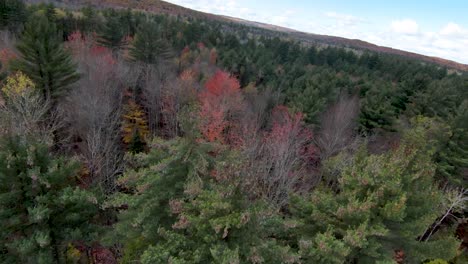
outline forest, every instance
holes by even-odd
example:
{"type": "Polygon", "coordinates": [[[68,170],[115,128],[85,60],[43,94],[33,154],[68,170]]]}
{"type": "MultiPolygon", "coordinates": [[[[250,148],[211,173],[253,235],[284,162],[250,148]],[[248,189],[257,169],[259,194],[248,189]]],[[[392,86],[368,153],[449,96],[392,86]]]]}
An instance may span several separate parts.
{"type": "Polygon", "coordinates": [[[46,4],[26,4],[20,0],[0,0],[0,263],[70,263],[83,264],[144,263],[215,263],[224,264],[261,263],[400,263],[460,264],[468,261],[468,73],[404,57],[328,45],[311,45],[270,32],[233,23],[123,9],[112,9],[46,4]]]}

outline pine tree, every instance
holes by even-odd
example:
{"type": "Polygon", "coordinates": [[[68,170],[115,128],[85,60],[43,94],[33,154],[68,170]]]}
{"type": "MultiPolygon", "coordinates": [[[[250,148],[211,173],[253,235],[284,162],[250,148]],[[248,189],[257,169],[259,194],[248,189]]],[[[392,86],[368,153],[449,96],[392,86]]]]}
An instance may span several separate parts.
{"type": "Polygon", "coordinates": [[[468,179],[463,176],[463,170],[468,168],[468,100],[463,103],[459,106],[456,116],[450,122],[450,126],[447,126],[448,133],[443,133],[443,131],[437,131],[439,139],[437,143],[439,147],[435,156],[435,160],[437,163],[437,175],[442,182],[446,182],[453,186],[462,187],[468,186],[468,179]]]}
{"type": "Polygon", "coordinates": [[[238,171],[239,156],[210,143],[204,143],[185,138],[168,141],[158,140],[154,141],[149,154],[139,154],[129,161],[136,169],[127,172],[119,181],[127,192],[115,196],[111,204],[116,206],[127,205],[128,209],[120,212],[116,228],[110,235],[114,241],[124,241],[124,256],[121,263],[168,263],[176,261],[182,263],[273,263],[295,258],[288,247],[270,238],[274,232],[282,228],[273,213],[259,203],[249,201],[240,188],[239,177],[232,181],[223,170],[238,171]]]}
{"type": "Polygon", "coordinates": [[[146,144],[144,140],[141,138],[140,133],[136,130],[134,130],[133,133],[131,140],[128,145],[128,150],[132,153],[139,153],[144,151],[145,149],[146,144]]]}
{"type": "Polygon", "coordinates": [[[96,198],[89,192],[73,186],[73,177],[77,176],[78,164],[61,159],[52,157],[46,145],[35,143],[29,143],[20,138],[10,137],[0,142],[0,220],[0,263],[64,263],[67,245],[71,242],[79,240],[84,241],[93,234],[93,226],[90,221],[97,212],[98,208],[96,198]]]}
{"type": "Polygon", "coordinates": [[[55,99],[63,93],[68,87],[79,79],[79,75],[76,72],[76,67],[72,61],[68,52],[63,48],[60,37],[56,29],[56,25],[48,20],[44,15],[38,14],[32,16],[27,23],[21,40],[17,46],[18,51],[21,53],[21,57],[12,63],[13,70],[19,70],[26,74],[36,85],[36,87],[42,91],[45,99],[55,99]]]}
{"type": "Polygon", "coordinates": [[[399,256],[407,263],[421,263],[422,261],[440,258],[448,260],[454,257],[459,243],[452,235],[444,236],[444,230],[439,230],[439,234],[428,241],[420,242],[418,238],[424,234],[426,228],[430,227],[443,211],[442,204],[442,194],[435,186],[433,179],[435,168],[431,160],[431,154],[425,146],[424,131],[419,128],[409,132],[399,148],[383,155],[368,155],[363,148],[354,158],[353,164],[345,168],[339,180],[339,191],[335,192],[325,187],[313,193],[309,199],[305,200],[297,198],[291,204],[298,221],[298,245],[300,254],[306,263],[342,263],[346,262],[373,263],[380,261],[390,262],[399,256]]]}
{"type": "Polygon", "coordinates": [[[0,3],[0,28],[6,28],[11,31],[18,32],[21,27],[22,23],[26,22],[26,6],[22,0],[2,0],[0,3]]]}
{"type": "Polygon", "coordinates": [[[134,60],[138,60],[144,62],[148,64],[155,64],[160,60],[169,59],[172,55],[169,45],[160,34],[160,30],[158,25],[155,21],[151,20],[147,20],[139,26],[137,33],[130,49],[130,53],[134,60]]]}
{"type": "Polygon", "coordinates": [[[176,221],[176,217],[170,213],[169,202],[183,197],[184,187],[189,178],[195,184],[201,175],[207,174],[212,163],[212,159],[207,154],[211,149],[208,144],[200,145],[192,140],[184,139],[176,139],[168,142],[157,138],[151,145],[152,146],[148,154],[137,154],[130,162],[132,169],[126,172],[118,181],[127,192],[116,194],[111,203],[119,208],[123,205],[128,206],[128,210],[122,211],[119,215],[119,220],[114,229],[109,235],[112,244],[116,241],[124,242],[124,252],[123,263],[131,263],[138,260],[147,247],[159,239],[158,229],[162,227],[169,228],[176,221]]]}
{"type": "Polygon", "coordinates": [[[238,186],[229,182],[207,182],[206,187],[201,190],[191,199],[178,199],[171,200],[170,205],[171,212],[177,217],[177,221],[169,228],[159,228],[158,233],[161,237],[142,254],[141,262],[146,264],[155,263],[169,263],[177,261],[184,263],[293,263],[297,258],[288,247],[270,238],[282,227],[269,224],[277,220],[274,213],[269,211],[263,206],[256,202],[249,201],[238,186]]]}
{"type": "Polygon", "coordinates": [[[360,127],[361,131],[367,131],[376,128],[381,128],[391,130],[395,120],[397,116],[395,107],[391,103],[392,98],[391,87],[384,86],[382,87],[372,87],[365,95],[361,103],[361,112],[359,117],[360,127]]]}
{"type": "Polygon", "coordinates": [[[129,33],[125,30],[125,25],[122,25],[119,15],[116,11],[112,9],[109,14],[105,15],[106,21],[101,30],[99,36],[98,43],[103,46],[110,48],[114,52],[116,52],[127,44],[125,38],[129,33]]]}

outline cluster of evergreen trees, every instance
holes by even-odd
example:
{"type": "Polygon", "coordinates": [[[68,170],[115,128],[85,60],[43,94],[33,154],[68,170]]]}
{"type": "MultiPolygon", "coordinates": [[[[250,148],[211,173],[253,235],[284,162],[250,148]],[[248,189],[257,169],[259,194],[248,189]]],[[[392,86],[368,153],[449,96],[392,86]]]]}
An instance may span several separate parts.
{"type": "Polygon", "coordinates": [[[468,76],[464,73],[448,73],[447,69],[400,57],[321,46],[309,46],[238,25],[148,14],[129,10],[97,10],[89,6],[75,11],[44,4],[25,6],[20,0],[5,0],[0,5],[1,32],[16,35],[15,56],[0,68],[0,226],[0,263],[450,263],[465,263],[468,250],[454,230],[466,228],[468,148],[468,76]],[[87,99],[76,92],[93,81],[98,83],[93,94],[116,100],[104,117],[97,118],[85,110],[100,109],[93,103],[72,114],[69,107],[87,99]],[[356,116],[346,115],[339,111],[343,101],[353,102],[358,100],[356,116]],[[330,128],[334,131],[344,130],[337,139],[329,139],[325,129],[330,128]],[[324,154],[331,140],[346,142],[324,154]],[[117,137],[105,129],[120,127],[117,137]],[[267,192],[274,192],[281,203],[270,198],[267,192]],[[388,147],[375,148],[389,141],[388,147]]]}

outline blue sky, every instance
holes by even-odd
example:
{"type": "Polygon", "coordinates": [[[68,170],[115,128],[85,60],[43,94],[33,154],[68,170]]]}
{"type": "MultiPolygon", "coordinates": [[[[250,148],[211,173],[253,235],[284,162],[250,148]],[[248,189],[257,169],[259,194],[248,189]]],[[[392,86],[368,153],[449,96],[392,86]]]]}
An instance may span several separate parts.
{"type": "Polygon", "coordinates": [[[323,34],[363,40],[376,44],[448,59],[463,63],[468,64],[468,0],[405,0],[378,1],[362,0],[268,0],[165,0],[167,1],[197,10],[283,26],[311,33],[323,34]]]}

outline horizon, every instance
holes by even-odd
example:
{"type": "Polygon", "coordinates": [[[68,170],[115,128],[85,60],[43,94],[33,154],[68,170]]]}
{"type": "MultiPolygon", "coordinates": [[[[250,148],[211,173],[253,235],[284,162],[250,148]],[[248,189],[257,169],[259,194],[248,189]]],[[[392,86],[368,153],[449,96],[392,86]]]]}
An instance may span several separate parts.
{"type": "Polygon", "coordinates": [[[276,0],[269,1],[261,0],[257,1],[237,0],[165,0],[168,2],[198,11],[227,16],[284,27],[308,33],[326,35],[353,39],[357,39],[379,45],[433,57],[437,57],[468,65],[468,16],[462,11],[468,9],[468,3],[457,0],[446,3],[434,0],[406,2],[402,0],[375,3],[368,0],[363,0],[350,2],[341,0],[322,1],[312,0],[298,0],[287,2],[276,0]]]}

